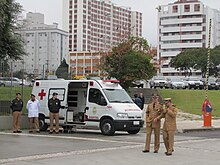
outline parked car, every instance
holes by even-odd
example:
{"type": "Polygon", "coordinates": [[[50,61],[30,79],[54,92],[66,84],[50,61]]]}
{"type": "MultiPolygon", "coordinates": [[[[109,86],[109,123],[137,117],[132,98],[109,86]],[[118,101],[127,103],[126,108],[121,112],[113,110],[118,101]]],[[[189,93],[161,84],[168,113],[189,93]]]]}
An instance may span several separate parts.
{"type": "Polygon", "coordinates": [[[0,86],[5,86],[5,85],[1,80],[0,82],[0,86]]]}
{"type": "Polygon", "coordinates": [[[140,80],[132,82],[132,87],[143,88],[144,88],[144,81],[143,80],[140,80]]]}
{"type": "Polygon", "coordinates": [[[0,77],[0,80],[3,84],[3,86],[17,86],[22,85],[22,81],[19,79],[15,77],[0,77]]]}
{"type": "Polygon", "coordinates": [[[184,89],[188,88],[188,84],[184,83],[183,79],[178,77],[172,77],[174,78],[169,78],[168,80],[168,84],[169,88],[174,89],[174,88],[177,89],[184,89]]]}
{"type": "MultiPolygon", "coordinates": [[[[213,77],[209,77],[208,80],[208,89],[211,90],[213,89],[218,90],[220,85],[219,84],[216,79],[216,78],[213,77]]],[[[202,83],[203,82],[205,88],[206,85],[205,78],[201,79],[202,83]]]]}
{"type": "Polygon", "coordinates": [[[163,88],[169,88],[167,79],[165,77],[159,76],[155,76],[157,77],[154,77],[150,80],[149,85],[150,83],[150,88],[158,88],[156,87],[163,88]]]}
{"type": "Polygon", "coordinates": [[[196,89],[204,89],[204,85],[202,81],[199,81],[201,80],[197,77],[188,77],[183,80],[185,84],[187,84],[189,89],[193,89],[191,88],[196,89]]]}

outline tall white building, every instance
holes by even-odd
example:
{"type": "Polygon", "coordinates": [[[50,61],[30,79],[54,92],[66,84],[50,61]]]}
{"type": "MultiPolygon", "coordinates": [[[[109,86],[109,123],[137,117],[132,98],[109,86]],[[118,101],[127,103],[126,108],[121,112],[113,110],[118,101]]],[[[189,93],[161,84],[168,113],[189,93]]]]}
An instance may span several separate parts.
{"type": "MultiPolygon", "coordinates": [[[[216,47],[214,46],[220,45],[220,12],[214,9],[207,7],[201,2],[197,0],[179,0],[175,2],[167,5],[158,6],[158,9],[158,55],[157,55],[160,65],[160,73],[166,76],[183,75],[180,72],[170,67],[169,63],[172,57],[174,57],[178,54],[185,49],[190,48],[204,48],[208,46],[209,20],[212,19],[212,23],[211,30],[212,28],[211,41],[211,47],[216,47]]],[[[194,72],[195,75],[200,74],[199,70],[194,72]]]]}
{"type": "Polygon", "coordinates": [[[91,50],[95,51],[106,50],[110,48],[123,39],[130,35],[137,36],[142,36],[142,13],[134,11],[127,7],[118,6],[106,0],[63,0],[63,29],[69,32],[69,51],[87,51],[91,50]]]}
{"type": "Polygon", "coordinates": [[[14,63],[13,70],[18,71],[24,68],[27,73],[32,74],[36,76],[44,76],[49,73],[54,73],[60,65],[61,61],[65,58],[68,53],[68,32],[65,31],[58,28],[57,22],[52,25],[48,25],[44,23],[44,15],[40,13],[34,13],[31,12],[27,13],[25,25],[21,30],[17,31],[22,37],[24,41],[24,45],[27,56],[23,57],[24,64],[21,63],[21,61],[14,63]]]}

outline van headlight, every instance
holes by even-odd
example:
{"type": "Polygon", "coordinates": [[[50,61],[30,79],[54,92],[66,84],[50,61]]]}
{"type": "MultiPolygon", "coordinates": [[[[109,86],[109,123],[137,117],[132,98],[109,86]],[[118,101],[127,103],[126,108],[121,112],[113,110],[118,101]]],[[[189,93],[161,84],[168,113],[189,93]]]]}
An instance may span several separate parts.
{"type": "Polygon", "coordinates": [[[117,113],[117,117],[122,118],[128,118],[128,114],[126,113],[117,113]]]}

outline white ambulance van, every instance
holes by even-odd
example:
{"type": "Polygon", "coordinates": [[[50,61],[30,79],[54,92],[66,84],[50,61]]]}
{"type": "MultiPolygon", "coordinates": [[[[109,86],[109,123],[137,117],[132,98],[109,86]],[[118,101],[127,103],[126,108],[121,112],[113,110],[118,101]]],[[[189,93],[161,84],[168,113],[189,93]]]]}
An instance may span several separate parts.
{"type": "Polygon", "coordinates": [[[79,126],[81,129],[82,127],[89,128],[99,128],[104,135],[113,135],[117,131],[126,131],[130,134],[137,134],[143,125],[142,114],[142,110],[135,104],[127,93],[119,84],[118,80],[37,80],[34,85],[33,89],[33,93],[40,102],[40,109],[39,113],[40,129],[42,130],[46,130],[49,124],[49,118],[48,101],[52,96],[54,92],[58,93],[58,97],[61,102],[60,117],[59,121],[61,126],[66,130],[70,128],[79,126]]]}

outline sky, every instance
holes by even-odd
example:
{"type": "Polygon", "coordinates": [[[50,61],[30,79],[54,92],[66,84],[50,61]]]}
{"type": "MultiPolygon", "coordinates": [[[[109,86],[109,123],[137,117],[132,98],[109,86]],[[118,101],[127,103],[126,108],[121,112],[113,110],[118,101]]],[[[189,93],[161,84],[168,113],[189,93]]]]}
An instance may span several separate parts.
{"type": "MultiPolygon", "coordinates": [[[[112,2],[121,6],[131,7],[132,10],[138,11],[143,13],[143,37],[147,39],[150,45],[155,46],[156,46],[157,42],[157,11],[155,8],[160,5],[167,5],[168,3],[172,3],[176,1],[177,0],[111,0],[112,2]]],[[[59,24],[59,28],[62,28],[62,1],[64,0],[16,0],[16,2],[18,2],[22,5],[24,10],[25,10],[24,17],[26,12],[39,12],[43,14],[44,14],[46,24],[51,24],[55,22],[59,24]]],[[[220,0],[201,0],[204,4],[212,8],[214,8],[220,10],[220,0]]]]}

